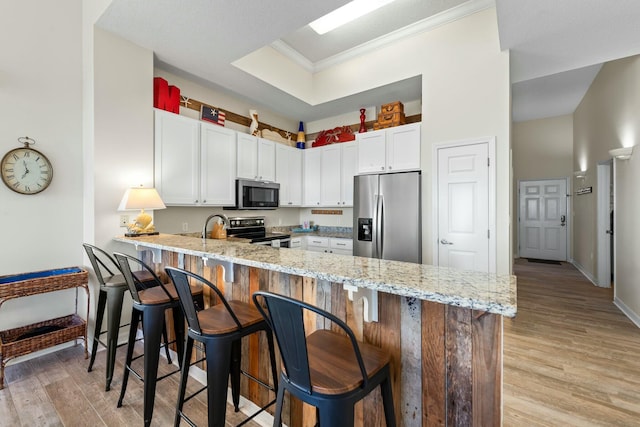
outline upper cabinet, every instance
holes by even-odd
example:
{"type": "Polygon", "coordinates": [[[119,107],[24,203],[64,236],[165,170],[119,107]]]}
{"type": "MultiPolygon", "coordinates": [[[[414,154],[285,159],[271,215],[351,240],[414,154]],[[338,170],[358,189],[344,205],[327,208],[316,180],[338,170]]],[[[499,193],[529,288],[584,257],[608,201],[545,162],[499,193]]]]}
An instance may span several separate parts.
{"type": "Polygon", "coordinates": [[[414,123],[356,135],[359,143],[358,158],[358,173],[381,173],[420,169],[420,148],[421,138],[420,133],[421,123],[414,123]]]}
{"type": "Polygon", "coordinates": [[[155,110],[155,186],[166,205],[218,205],[222,206],[235,204],[236,133],[229,129],[160,110],[155,110]]]}
{"type": "Polygon", "coordinates": [[[216,205],[229,206],[235,204],[236,149],[236,132],[214,124],[201,123],[200,144],[201,156],[201,205],[216,205]]]}
{"type": "Polygon", "coordinates": [[[303,173],[304,177],[303,206],[353,206],[353,177],[357,169],[357,156],[358,146],[356,142],[335,144],[304,150],[304,168],[303,173]]]}
{"type": "Polygon", "coordinates": [[[161,110],[155,110],[155,131],[154,135],[155,163],[155,186],[166,205],[190,205],[199,203],[200,197],[199,189],[200,177],[200,125],[199,121],[161,110]]]}
{"type": "Polygon", "coordinates": [[[276,176],[275,181],[280,184],[280,207],[298,207],[302,205],[302,164],[303,150],[280,144],[276,144],[275,160],[275,172],[276,176]]]}
{"type": "Polygon", "coordinates": [[[275,160],[276,142],[246,134],[238,133],[237,144],[237,178],[254,179],[268,181],[276,181],[275,166],[275,160]]]}

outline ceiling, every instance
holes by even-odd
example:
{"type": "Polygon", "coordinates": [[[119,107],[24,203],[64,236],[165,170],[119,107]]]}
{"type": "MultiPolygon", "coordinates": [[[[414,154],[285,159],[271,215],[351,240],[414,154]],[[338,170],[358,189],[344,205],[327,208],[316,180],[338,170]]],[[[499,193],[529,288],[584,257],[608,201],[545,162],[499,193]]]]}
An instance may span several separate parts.
{"type": "Polygon", "coordinates": [[[640,16],[640,2],[633,0],[483,0],[399,0],[332,32],[319,36],[306,24],[342,5],[349,0],[280,0],[258,1],[190,0],[187,7],[175,0],[113,0],[96,25],[154,52],[157,66],[223,92],[227,92],[260,108],[272,110],[284,116],[307,122],[337,115],[397,99],[407,101],[420,99],[421,79],[416,77],[348,97],[312,105],[236,67],[235,62],[268,45],[310,72],[316,72],[416,32],[423,31],[490,7],[496,6],[501,49],[511,49],[511,68],[513,120],[520,121],[573,113],[603,62],[640,53],[640,35],[636,22],[640,16]]]}

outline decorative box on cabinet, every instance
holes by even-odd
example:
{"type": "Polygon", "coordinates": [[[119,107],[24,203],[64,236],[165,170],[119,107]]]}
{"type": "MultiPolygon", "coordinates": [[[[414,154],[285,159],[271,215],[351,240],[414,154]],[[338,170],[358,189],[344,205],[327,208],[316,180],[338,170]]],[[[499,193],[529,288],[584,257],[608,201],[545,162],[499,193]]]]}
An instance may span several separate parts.
{"type": "MultiPolygon", "coordinates": [[[[84,338],[85,360],[88,356],[87,348],[87,325],[85,320],[77,314],[77,293],[75,313],[65,316],[7,330],[0,331],[0,389],[4,388],[4,371],[6,363],[11,359],[67,342],[79,338],[84,338]]],[[[12,299],[73,288],[84,288],[87,295],[87,304],[86,319],[89,314],[88,272],[80,267],[70,267],[61,269],[41,271],[0,277],[0,308],[4,302],[12,299]]]]}

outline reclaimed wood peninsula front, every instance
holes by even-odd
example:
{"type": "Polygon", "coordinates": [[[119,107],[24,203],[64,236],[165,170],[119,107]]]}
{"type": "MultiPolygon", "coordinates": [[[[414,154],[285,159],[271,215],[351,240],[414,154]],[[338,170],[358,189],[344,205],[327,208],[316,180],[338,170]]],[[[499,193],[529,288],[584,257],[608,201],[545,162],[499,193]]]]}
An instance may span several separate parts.
{"type": "MultiPolygon", "coordinates": [[[[133,245],[150,265],[154,263],[160,273],[166,265],[184,268],[206,277],[222,289],[229,298],[250,301],[250,295],[257,290],[266,290],[291,296],[319,306],[345,320],[360,339],[388,349],[393,355],[393,392],[399,426],[498,426],[502,424],[502,368],[503,316],[514,317],[516,312],[516,280],[514,276],[478,273],[424,265],[290,249],[279,249],[238,242],[161,234],[134,238],[116,237],[116,241],[133,245]],[[356,296],[352,302],[344,287],[378,291],[366,296],[366,304],[356,296]],[[365,317],[377,316],[377,321],[365,322],[365,317]]],[[[268,358],[261,337],[243,343],[243,363],[249,371],[268,379],[268,358]]],[[[380,395],[377,391],[356,406],[357,426],[384,426],[380,395]]],[[[315,425],[315,410],[291,398],[284,411],[284,422],[291,427],[315,425]]],[[[260,405],[271,397],[260,388],[244,383],[241,390],[245,397],[260,405]]],[[[306,329],[331,326],[316,324],[314,319],[309,319],[306,329]]]]}

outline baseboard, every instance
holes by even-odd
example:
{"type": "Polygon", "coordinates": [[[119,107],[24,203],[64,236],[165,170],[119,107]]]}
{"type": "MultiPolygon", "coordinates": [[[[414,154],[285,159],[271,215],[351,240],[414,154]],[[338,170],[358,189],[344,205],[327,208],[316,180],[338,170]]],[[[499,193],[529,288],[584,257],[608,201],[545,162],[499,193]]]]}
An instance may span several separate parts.
{"type": "Polygon", "coordinates": [[[640,316],[623,303],[619,298],[615,297],[613,301],[617,308],[618,307],[639,329],[640,327],[640,316]]]}
{"type": "Polygon", "coordinates": [[[594,285],[598,287],[600,287],[596,278],[589,272],[579,263],[573,259],[572,258],[569,262],[588,279],[594,285]]]}

